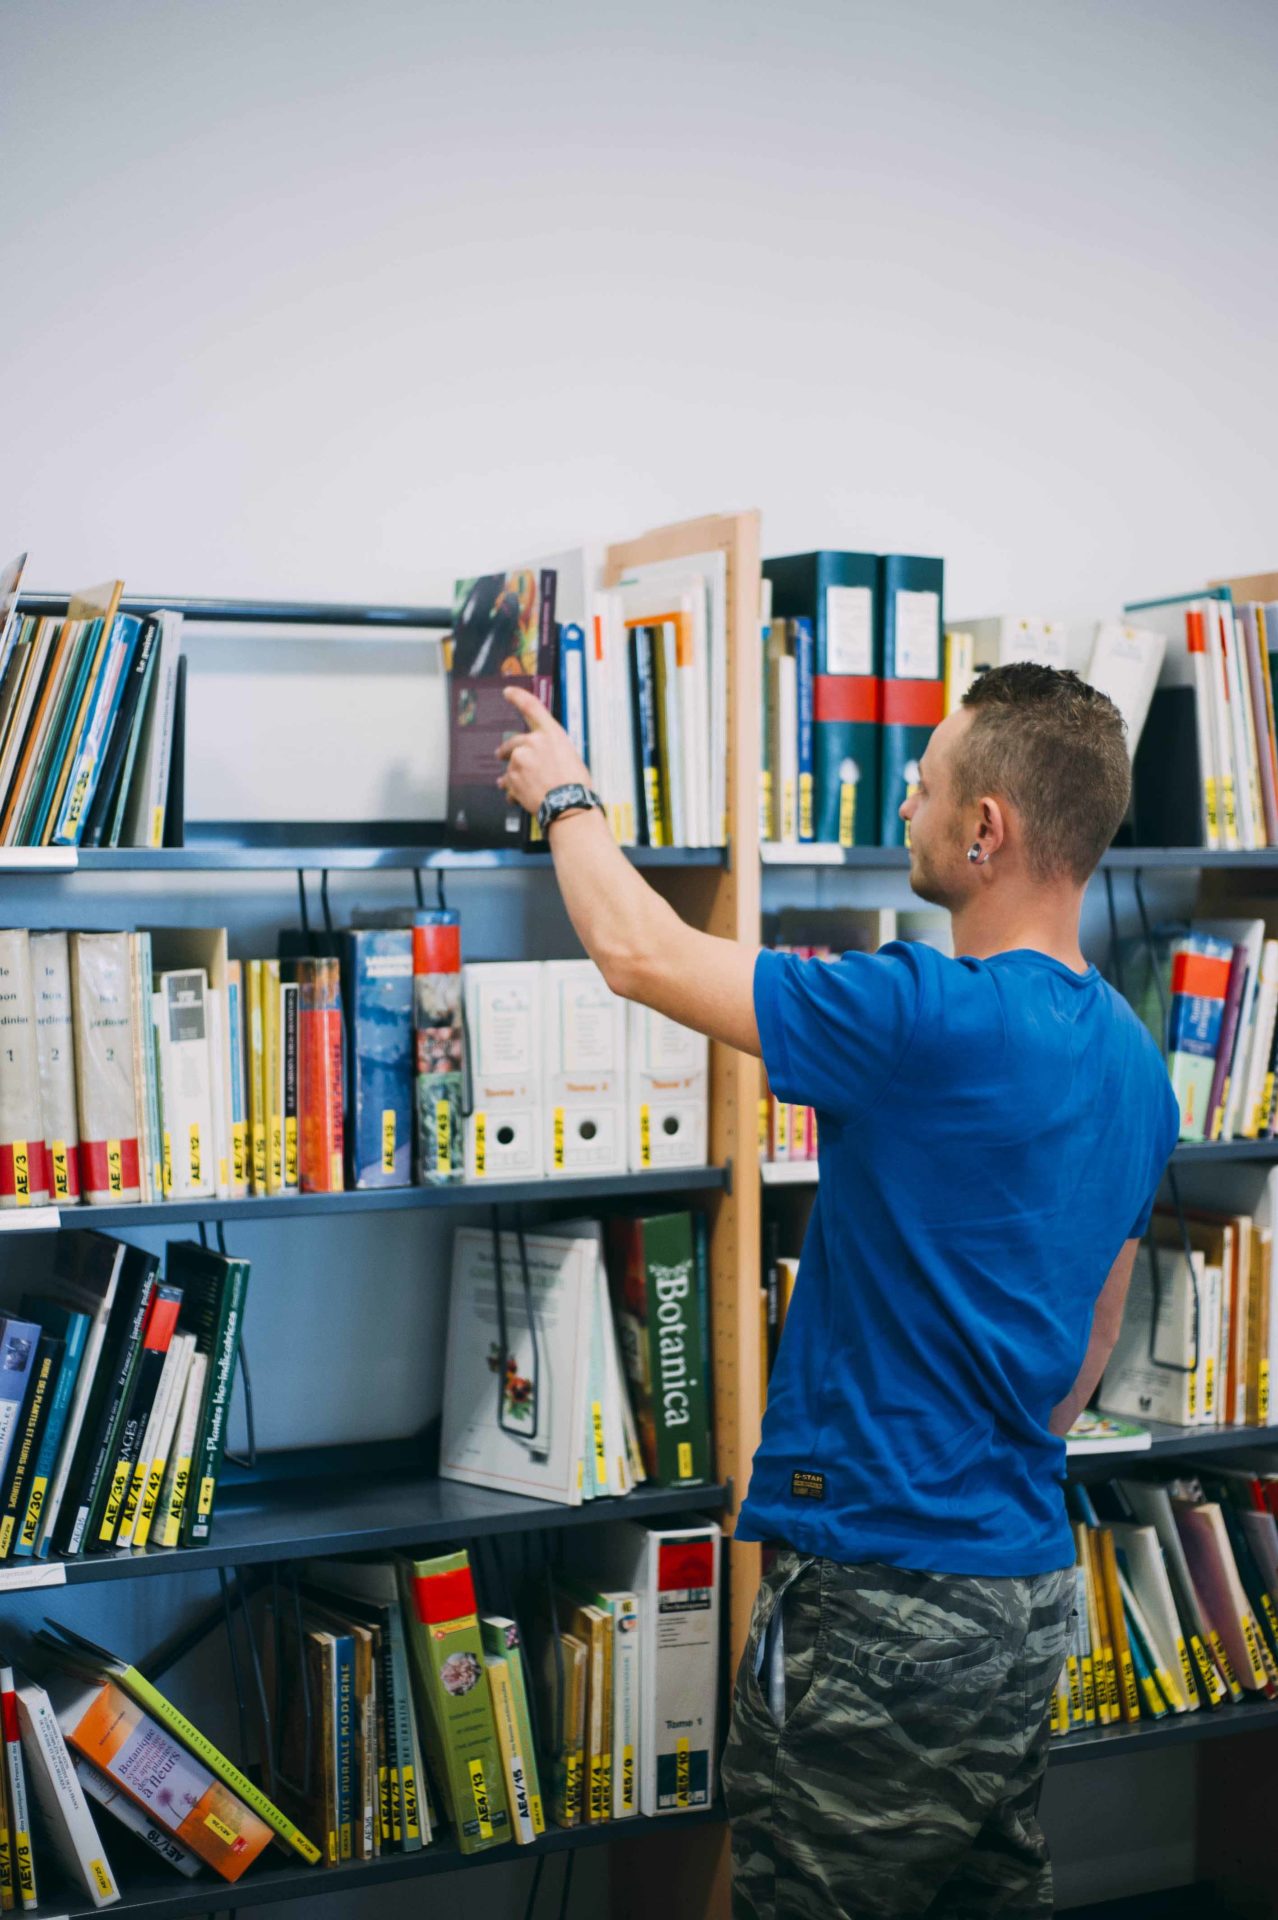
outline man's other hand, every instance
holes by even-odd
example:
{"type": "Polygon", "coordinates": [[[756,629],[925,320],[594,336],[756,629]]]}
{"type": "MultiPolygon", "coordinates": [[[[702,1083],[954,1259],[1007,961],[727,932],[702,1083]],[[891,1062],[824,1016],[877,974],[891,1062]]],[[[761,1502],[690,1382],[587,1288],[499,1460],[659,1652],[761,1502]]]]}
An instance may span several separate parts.
{"type": "Polygon", "coordinates": [[[570,737],[541,701],[522,688],[508,688],[503,695],[523,720],[528,731],[507,737],[496,751],[505,764],[505,772],[496,782],[514,801],[534,816],[548,792],[558,786],[576,783],[589,786],[592,778],[570,737]]]}

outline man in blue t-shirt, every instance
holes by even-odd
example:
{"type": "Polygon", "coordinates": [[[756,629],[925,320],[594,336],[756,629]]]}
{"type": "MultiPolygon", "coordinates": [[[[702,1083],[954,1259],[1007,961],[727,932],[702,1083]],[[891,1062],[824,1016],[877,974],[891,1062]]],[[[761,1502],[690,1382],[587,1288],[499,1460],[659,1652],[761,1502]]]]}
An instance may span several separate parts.
{"type": "Polygon", "coordinates": [[[1064,1660],[1074,1598],[1073,1549],[1063,1498],[1064,1434],[1097,1385],[1117,1334],[1136,1250],[1179,1125],[1164,1061],[1140,1022],[1079,951],[1082,892],[1126,810],[1130,777],[1124,725],[1113,703],[1071,674],[1024,663],[985,673],[932,736],[907,803],[913,890],[952,912],[955,959],[907,942],[826,962],[742,948],[687,927],[614,847],[569,739],[531,695],[509,692],[530,730],[504,747],[506,790],[545,820],[563,897],[577,932],[615,990],[763,1059],[776,1096],[817,1110],[821,1177],[737,1536],[774,1544],[737,1680],[723,1773],[733,1826],[734,1910],[740,1920],[1049,1915],[1051,1873],[1035,1810],[1047,1757],[1049,1699],[1064,1660]]]}

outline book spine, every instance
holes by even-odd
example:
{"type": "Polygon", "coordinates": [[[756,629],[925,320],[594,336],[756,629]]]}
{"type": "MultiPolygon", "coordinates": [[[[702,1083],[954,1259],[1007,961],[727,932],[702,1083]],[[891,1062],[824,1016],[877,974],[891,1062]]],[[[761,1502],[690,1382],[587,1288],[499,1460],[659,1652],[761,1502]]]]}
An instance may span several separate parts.
{"type": "Polygon", "coordinates": [[[25,1513],[35,1459],[51,1412],[54,1384],[64,1349],[63,1339],[44,1332],[39,1339],[23,1412],[22,1430],[11,1456],[11,1472],[0,1515],[0,1560],[8,1558],[15,1546],[19,1520],[25,1513]]]}
{"type": "Polygon", "coordinates": [[[407,1597],[414,1654],[423,1686],[427,1727],[433,1729],[439,1745],[438,1765],[451,1797],[456,1842],[464,1855],[508,1842],[510,1829],[469,1563],[464,1553],[411,1564],[407,1576],[407,1597]],[[473,1683],[465,1692],[455,1692],[448,1682],[462,1668],[473,1683]]]}
{"type": "Polygon", "coordinates": [[[180,1289],[162,1282],[154,1290],[126,1403],[109,1460],[109,1471],[94,1502],[84,1543],[88,1551],[100,1551],[113,1544],[126,1503],[144,1430],[149,1419],[182,1301],[180,1289]]]}
{"type": "Polygon", "coordinates": [[[637,775],[636,788],[640,802],[641,843],[658,847],[669,844],[666,835],[666,798],[661,781],[655,678],[649,629],[636,625],[628,630],[631,671],[632,710],[637,775]]]}
{"type": "Polygon", "coordinates": [[[266,1191],[271,1194],[282,1192],[284,1187],[283,1054],[280,1018],[282,1008],[279,960],[267,959],[261,962],[262,974],[263,1077],[266,1117],[266,1191]]]}
{"type": "Polygon", "coordinates": [[[231,1189],[233,1197],[242,1197],[248,1192],[250,1177],[249,1124],[245,1068],[245,990],[241,962],[230,963],[226,992],[227,1010],[231,1141],[231,1189]]]}
{"type": "Polygon", "coordinates": [[[50,1415],[38,1448],[23,1523],[14,1546],[15,1558],[34,1556],[42,1516],[47,1503],[48,1493],[70,1415],[77,1382],[84,1357],[89,1328],[88,1316],[76,1313],[70,1316],[62,1359],[53,1394],[50,1415]]]}
{"type": "Polygon", "coordinates": [[[283,1136],[283,1191],[293,1192],[299,1189],[300,1166],[298,1043],[299,987],[295,981],[285,981],[280,986],[280,1035],[281,1107],[283,1136]]]}
{"type": "Polygon", "coordinates": [[[75,1059],[68,938],[64,931],[32,933],[29,940],[37,1040],[40,1092],[50,1196],[56,1205],[73,1204],[80,1200],[79,1132],[76,1110],[75,1059]]]}
{"type": "Polygon", "coordinates": [[[462,1072],[464,1052],[460,929],[459,914],[450,910],[419,914],[413,928],[414,1039],[416,1072],[417,1146],[417,1183],[440,1184],[460,1179],[464,1169],[462,1118],[462,1072]]]}
{"type": "Polygon", "coordinates": [[[81,1147],[81,1169],[85,1199],[91,1203],[113,1204],[140,1200],[139,1130],[133,1081],[133,1052],[129,936],[124,933],[93,934],[76,932],[70,936],[81,1147]]]}
{"type": "Polygon", "coordinates": [[[268,1166],[265,1059],[264,962],[251,959],[248,963],[248,1080],[251,1150],[251,1190],[255,1196],[268,1192],[267,1172],[268,1166]]]}
{"type": "Polygon", "coordinates": [[[515,1840],[520,1845],[532,1843],[538,1837],[533,1823],[527,1784],[526,1769],[521,1746],[507,1659],[488,1655],[485,1660],[486,1675],[492,1698],[493,1714],[515,1840]]]}
{"type": "Polygon", "coordinates": [[[694,1259],[690,1215],[683,1213],[655,1217],[642,1222],[644,1274],[644,1309],[656,1450],[654,1480],[665,1485],[695,1484],[709,1479],[709,1445],[694,1259]]]}
{"type": "Polygon", "coordinates": [[[920,762],[930,734],[944,716],[944,685],[941,653],[943,562],[906,556],[884,556],[878,610],[883,624],[879,836],[882,845],[908,846],[908,833],[898,811],[917,789],[920,762]]]}
{"type": "Polygon", "coordinates": [[[191,1356],[172,1449],[161,1488],[157,1510],[160,1517],[158,1545],[166,1549],[178,1546],[190,1488],[191,1469],[207,1377],[208,1356],[196,1350],[191,1356]]]}
{"type": "Polygon", "coordinates": [[[225,1428],[240,1338],[249,1271],[246,1261],[229,1261],[215,1341],[211,1351],[209,1384],[192,1461],[195,1502],[188,1500],[183,1519],[183,1545],[206,1544],[210,1537],[217,1488],[225,1444],[225,1428]]]}
{"type": "Polygon", "coordinates": [[[144,1505],[150,1489],[152,1512],[163,1469],[160,1462],[158,1477],[156,1455],[160,1433],[168,1418],[176,1381],[186,1352],[184,1336],[171,1331],[150,1409],[135,1456],[127,1495],[120,1516],[115,1544],[121,1548],[133,1544],[140,1547],[144,1542],[141,1521],[144,1505]]]}
{"type": "Polygon", "coordinates": [[[1205,1138],[1211,1141],[1220,1137],[1229,1100],[1229,1092],[1234,1066],[1233,1056],[1238,1036],[1240,1012],[1247,979],[1247,948],[1235,944],[1230,962],[1223,1013],[1205,1120],[1205,1138]]]}
{"type": "Polygon", "coordinates": [[[304,1192],[341,1192],[344,1186],[343,1055],[343,1026],[338,964],[335,958],[318,958],[311,963],[310,978],[303,981],[299,1007],[299,1049],[304,1069],[300,1100],[302,1130],[301,1187],[304,1192]]]}
{"type": "Polygon", "coordinates": [[[24,1208],[49,1203],[45,1125],[42,1112],[39,1057],[30,937],[25,929],[0,932],[0,1016],[4,1020],[5,1040],[4,1072],[0,1076],[0,1208],[24,1208]]]}
{"type": "Polygon", "coordinates": [[[202,1871],[203,1863],[198,1856],[151,1819],[144,1810],[119,1790],[114,1784],[82,1758],[75,1756],[73,1765],[84,1795],[100,1805],[153,1852],[187,1878],[194,1878],[202,1871]]]}
{"type": "Polygon", "coordinates": [[[37,1907],[38,1893],[14,1676],[11,1668],[4,1667],[0,1669],[0,1713],[2,1717],[5,1754],[5,1781],[10,1819],[10,1839],[14,1881],[21,1909],[27,1911],[37,1907]]]}
{"type": "Polygon", "coordinates": [[[337,1634],[334,1639],[336,1714],[335,1726],[337,1758],[337,1828],[339,1861],[345,1862],[353,1859],[353,1819],[355,1804],[355,1743],[353,1710],[354,1668],[353,1644],[349,1635],[337,1634]]]}
{"type": "Polygon", "coordinates": [[[795,640],[797,722],[797,774],[798,838],[801,843],[812,843],[815,839],[813,704],[815,647],[811,620],[799,616],[794,622],[795,640]]]}
{"type": "Polygon", "coordinates": [[[343,1002],[347,1031],[348,1095],[348,1140],[352,1183],[357,1189],[409,1185],[413,1172],[414,1056],[414,935],[410,929],[355,930],[343,937],[343,1002]]]}
{"type": "Polygon", "coordinates": [[[147,1267],[133,1291],[133,1307],[115,1363],[108,1354],[103,1356],[103,1364],[115,1367],[102,1400],[96,1426],[84,1451],[85,1471],[77,1477],[74,1507],[63,1509],[56,1543],[63,1552],[76,1554],[86,1545],[92,1511],[105,1496],[104,1484],[124,1416],[146,1325],[156,1288],[156,1262],[147,1255],[147,1267]]]}
{"type": "Polygon", "coordinates": [[[578,623],[566,623],[560,628],[559,647],[559,717],[583,762],[591,764],[591,747],[586,686],[586,643],[584,629],[578,623]]]}

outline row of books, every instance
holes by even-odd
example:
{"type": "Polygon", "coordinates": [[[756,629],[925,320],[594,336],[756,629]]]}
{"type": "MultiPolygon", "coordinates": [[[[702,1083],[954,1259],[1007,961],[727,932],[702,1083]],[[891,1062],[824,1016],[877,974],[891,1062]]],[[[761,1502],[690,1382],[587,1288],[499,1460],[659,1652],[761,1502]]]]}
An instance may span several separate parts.
{"type": "Polygon", "coordinates": [[[1278,1458],[1258,1454],[1251,1463],[1222,1470],[1190,1465],[1175,1479],[1124,1478],[1089,1487],[1074,1482],[1067,1490],[1075,1537],[1077,1589],[1074,1633],[1051,1705],[1051,1732],[1064,1736],[1080,1728],[1214,1710],[1249,1697],[1278,1697],[1278,1458]]]}
{"type": "Polygon", "coordinates": [[[1165,1422],[1179,1427],[1268,1425],[1272,1382],[1278,1362],[1278,1314],[1274,1310],[1272,1279],[1274,1205],[1278,1192],[1276,1171],[1244,1164],[1219,1168],[1186,1168],[1177,1176],[1184,1211],[1158,1210],[1136,1260],[1120,1333],[1100,1387],[1099,1406],[1106,1413],[1165,1422]]]}
{"type": "Polygon", "coordinates": [[[709,1485],[714,1478],[711,1440],[708,1233],[704,1214],[675,1212],[622,1216],[523,1233],[461,1229],[454,1238],[440,1456],[440,1476],[571,1505],[627,1492],[645,1480],[662,1487],[709,1485]]]}
{"type": "Polygon", "coordinates": [[[23,1250],[25,1290],[15,1308],[0,1317],[0,1561],[40,1560],[54,1555],[207,1544],[210,1539],[247,1294],[249,1264],[194,1243],[170,1242],[162,1266],[157,1256],[97,1233],[63,1231],[35,1237],[23,1250]]]}
{"type": "Polygon", "coordinates": [[[1265,918],[1195,919],[1187,935],[1172,944],[1169,957],[1166,1047],[1169,1070],[1180,1106],[1182,1139],[1187,1141],[1271,1138],[1278,1118],[1275,1084],[1278,1073],[1278,938],[1271,938],[1265,918]]]}
{"type": "MultiPolygon", "coordinates": [[[[794,953],[804,958],[834,961],[847,952],[872,953],[893,940],[919,940],[952,954],[952,943],[948,915],[926,909],[788,908],[761,917],[763,944],[776,950],[794,953]]],[[[817,1114],[812,1107],[780,1100],[766,1086],[759,1105],[759,1154],[763,1161],[787,1163],[818,1160],[817,1114]]]]}
{"type": "Polygon", "coordinates": [[[463,1855],[537,1840],[552,1822],[565,1827],[707,1807],[714,1796],[719,1652],[720,1530],[712,1520],[674,1528],[618,1521],[576,1544],[565,1565],[520,1599],[529,1631],[513,1615],[482,1611],[467,1550],[302,1564],[288,1590],[273,1585],[252,1602],[266,1710],[256,1727],[262,1785],[232,1761],[140,1669],[64,1626],[48,1624],[34,1636],[28,1672],[0,1666],[4,1748],[0,1777],[0,1908],[36,1908],[46,1870],[102,1908],[122,1897],[102,1836],[122,1828],[187,1879],[210,1872],[234,1884],[274,1845],[296,1861],[327,1866],[422,1850],[445,1822],[463,1855]]]}
{"type": "Polygon", "coordinates": [[[0,973],[8,1062],[0,1081],[0,1207],[110,1203],[372,1188],[461,1179],[533,1178],[704,1164],[707,1147],[708,1049],[703,1037],[614,996],[589,961],[461,964],[459,916],[441,911],[418,914],[412,926],[355,928],[332,937],[282,933],[282,958],[231,960],[225,929],[160,928],[133,933],[0,931],[0,973]]]}
{"type": "Polygon", "coordinates": [[[454,835],[469,842],[529,845],[536,832],[496,787],[495,749],[507,735],[523,729],[503,696],[507,687],[521,686],[539,695],[561,719],[589,767],[620,845],[715,846],[726,844],[727,572],[723,550],[626,569],[606,578],[602,556],[582,549],[537,564],[457,582],[453,631],[446,645],[450,709],[449,823],[454,835]]]}
{"type": "Polygon", "coordinates": [[[0,844],[12,846],[157,846],[180,839],[180,778],[173,779],[176,741],[180,742],[183,697],[182,616],[163,610],[143,617],[119,611],[123,585],[116,580],[71,595],[66,616],[23,613],[17,602],[26,557],[24,553],[0,572],[0,844]],[[177,819],[165,831],[172,798],[177,819]]]}

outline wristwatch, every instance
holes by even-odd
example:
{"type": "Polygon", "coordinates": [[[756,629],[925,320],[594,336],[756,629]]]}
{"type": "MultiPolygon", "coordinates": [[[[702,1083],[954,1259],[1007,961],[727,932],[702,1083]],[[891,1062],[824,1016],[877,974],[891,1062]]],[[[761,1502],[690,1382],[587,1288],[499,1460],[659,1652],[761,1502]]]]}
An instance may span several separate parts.
{"type": "Polygon", "coordinates": [[[537,812],[537,822],[544,836],[552,823],[564,813],[575,810],[594,808],[604,811],[604,803],[595,791],[580,783],[569,783],[552,788],[546,794],[537,812]]]}

